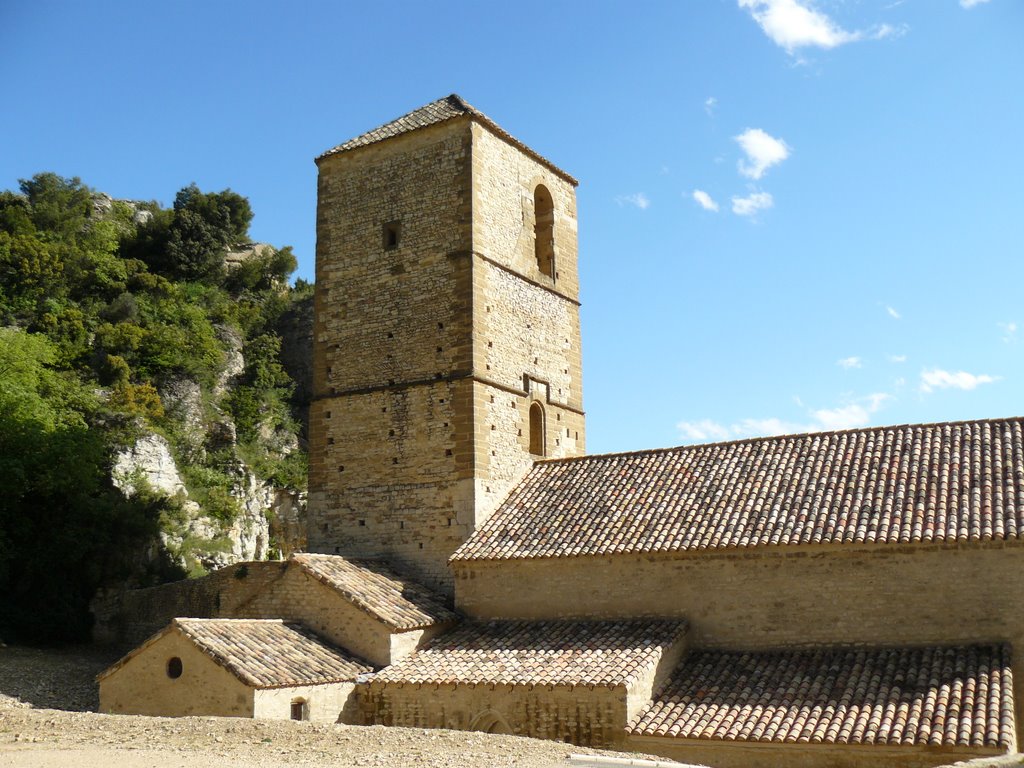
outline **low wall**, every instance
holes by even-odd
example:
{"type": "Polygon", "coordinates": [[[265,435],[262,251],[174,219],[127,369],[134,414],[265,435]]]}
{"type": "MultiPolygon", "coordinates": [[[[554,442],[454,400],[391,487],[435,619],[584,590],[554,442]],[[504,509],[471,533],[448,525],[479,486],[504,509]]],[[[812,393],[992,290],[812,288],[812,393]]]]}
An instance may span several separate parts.
{"type": "Polygon", "coordinates": [[[287,566],[283,561],[241,563],[226,567],[199,579],[189,579],[144,589],[111,592],[98,596],[90,606],[94,617],[93,642],[127,649],[134,647],[169,624],[172,619],[182,617],[197,618],[244,617],[244,605],[268,585],[282,576],[287,566]]]}
{"type": "Polygon", "coordinates": [[[621,744],[625,734],[627,692],[621,687],[495,685],[487,684],[425,684],[371,683],[364,689],[362,706],[365,724],[425,728],[439,728],[504,733],[565,742],[584,746],[605,747],[621,744]]]}

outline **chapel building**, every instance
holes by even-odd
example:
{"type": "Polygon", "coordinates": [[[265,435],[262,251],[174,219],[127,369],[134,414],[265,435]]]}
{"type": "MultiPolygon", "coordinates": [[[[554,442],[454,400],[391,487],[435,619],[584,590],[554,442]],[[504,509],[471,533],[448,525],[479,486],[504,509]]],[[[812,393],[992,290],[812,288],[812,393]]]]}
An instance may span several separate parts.
{"type": "Polygon", "coordinates": [[[503,732],[650,753],[722,768],[768,766],[931,766],[1017,751],[1024,689],[1024,418],[881,427],[592,456],[584,455],[575,180],[452,94],[341,145],[318,157],[319,180],[314,399],[310,416],[310,550],[283,562],[242,564],[200,580],[125,594],[97,627],[124,642],[151,638],[99,677],[103,711],[258,716],[503,732]],[[202,700],[190,699],[180,680],[208,680],[202,700]]]}

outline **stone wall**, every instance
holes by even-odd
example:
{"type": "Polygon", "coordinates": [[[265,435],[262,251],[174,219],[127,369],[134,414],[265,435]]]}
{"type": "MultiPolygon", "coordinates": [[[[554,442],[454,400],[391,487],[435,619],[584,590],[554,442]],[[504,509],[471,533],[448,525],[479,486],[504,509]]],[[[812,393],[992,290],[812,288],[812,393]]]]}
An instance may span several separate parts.
{"type": "MultiPolygon", "coordinates": [[[[357,555],[384,555],[433,586],[449,580],[443,562],[468,533],[473,505],[471,430],[467,421],[456,419],[459,379],[471,372],[469,221],[470,217],[469,133],[464,122],[453,121],[323,160],[319,179],[314,348],[314,398],[310,413],[310,550],[357,555]],[[399,225],[397,246],[389,249],[384,240],[384,225],[395,222],[399,225]]],[[[461,399],[470,401],[468,386],[461,399]]]]}
{"type": "Polygon", "coordinates": [[[967,644],[978,642],[1008,642],[1015,648],[1013,667],[1019,743],[1024,714],[1024,593],[1015,587],[1024,568],[1024,542],[988,543],[982,545],[890,547],[827,546],[667,555],[636,555],[455,563],[456,607],[471,617],[544,619],[571,618],[685,617],[691,624],[690,640],[696,647],[754,649],[855,643],[876,646],[967,644]]]}
{"type": "Polygon", "coordinates": [[[297,700],[302,700],[305,704],[307,718],[310,722],[359,724],[360,712],[358,698],[355,693],[356,683],[331,683],[327,684],[263,689],[254,690],[253,717],[261,719],[291,719],[291,704],[297,700]]]}
{"type": "Polygon", "coordinates": [[[582,363],[579,320],[576,204],[574,184],[478,124],[473,123],[473,310],[476,424],[475,472],[477,480],[475,527],[486,519],[537,458],[530,453],[530,405],[536,401],[543,407],[546,457],[565,457],[584,454],[585,436],[582,395],[582,363]],[[534,189],[542,184],[550,191],[554,206],[554,275],[543,274],[535,256],[534,189]]]}
{"type": "Polygon", "coordinates": [[[288,563],[277,561],[239,563],[216,571],[202,578],[178,581],[149,588],[111,592],[98,596],[90,606],[94,617],[93,640],[99,644],[127,648],[134,647],[166,626],[175,618],[245,617],[243,606],[258,593],[284,574],[288,563]]]}
{"type": "Polygon", "coordinates": [[[530,406],[537,401],[543,406],[547,456],[582,454],[584,447],[574,184],[467,116],[324,158],[320,163],[312,405],[310,411],[309,547],[312,551],[387,558],[436,590],[452,592],[447,558],[488,515],[530,466],[530,406]],[[543,275],[534,256],[534,188],[543,182],[554,200],[554,275],[543,275]]]}
{"type": "Polygon", "coordinates": [[[99,711],[104,713],[137,714],[156,716],[202,716],[206,715],[252,717],[253,713],[253,690],[214,661],[178,631],[172,630],[142,649],[122,666],[101,680],[99,684],[99,711]],[[181,676],[173,680],[167,673],[167,663],[173,656],[182,660],[181,676]]]}
{"type": "Polygon", "coordinates": [[[434,686],[371,683],[363,691],[364,722],[369,725],[478,730],[556,740],[580,745],[602,747],[619,744],[623,739],[626,720],[625,692],[621,687],[549,686],[447,684],[434,686]]]}

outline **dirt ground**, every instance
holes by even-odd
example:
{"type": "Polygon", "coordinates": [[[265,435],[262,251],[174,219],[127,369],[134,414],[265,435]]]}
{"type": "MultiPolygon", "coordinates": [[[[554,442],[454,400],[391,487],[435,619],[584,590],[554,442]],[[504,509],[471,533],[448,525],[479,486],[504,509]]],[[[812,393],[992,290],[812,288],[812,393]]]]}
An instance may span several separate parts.
{"type": "Polygon", "coordinates": [[[97,689],[93,677],[116,659],[108,653],[91,649],[51,651],[9,647],[0,649],[0,768],[269,768],[280,766],[317,766],[323,768],[406,766],[421,768],[483,768],[567,766],[569,754],[598,752],[568,745],[517,737],[452,731],[314,724],[288,721],[261,721],[232,718],[159,718],[97,714],[97,689]]]}

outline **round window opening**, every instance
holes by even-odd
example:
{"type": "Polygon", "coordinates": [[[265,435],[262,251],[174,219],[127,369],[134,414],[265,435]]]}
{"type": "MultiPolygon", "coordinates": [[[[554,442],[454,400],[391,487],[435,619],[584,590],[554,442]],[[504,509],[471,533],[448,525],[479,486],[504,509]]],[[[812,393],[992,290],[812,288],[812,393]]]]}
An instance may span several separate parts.
{"type": "Polygon", "coordinates": [[[182,675],[183,669],[182,660],[178,657],[173,657],[168,660],[166,670],[168,677],[172,679],[177,679],[182,675]]]}

